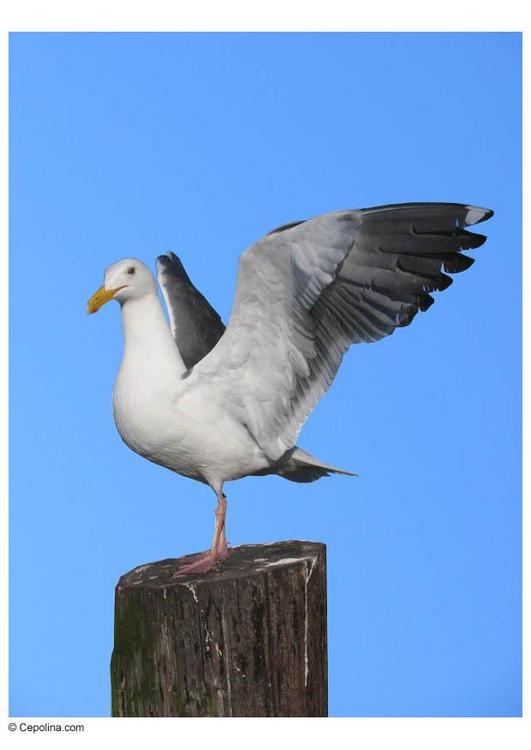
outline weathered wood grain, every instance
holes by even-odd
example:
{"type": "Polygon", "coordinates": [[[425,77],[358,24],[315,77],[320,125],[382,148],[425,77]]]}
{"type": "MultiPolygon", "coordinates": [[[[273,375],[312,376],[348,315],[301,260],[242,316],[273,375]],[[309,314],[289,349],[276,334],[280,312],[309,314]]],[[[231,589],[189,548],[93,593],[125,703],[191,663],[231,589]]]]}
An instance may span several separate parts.
{"type": "Polygon", "coordinates": [[[204,576],[172,577],[177,567],[192,558],[171,559],[140,566],[121,577],[116,588],[115,613],[115,641],[111,664],[113,716],[327,716],[326,563],[326,545],[311,542],[287,541],[268,545],[249,545],[235,548],[218,569],[204,576]]]}

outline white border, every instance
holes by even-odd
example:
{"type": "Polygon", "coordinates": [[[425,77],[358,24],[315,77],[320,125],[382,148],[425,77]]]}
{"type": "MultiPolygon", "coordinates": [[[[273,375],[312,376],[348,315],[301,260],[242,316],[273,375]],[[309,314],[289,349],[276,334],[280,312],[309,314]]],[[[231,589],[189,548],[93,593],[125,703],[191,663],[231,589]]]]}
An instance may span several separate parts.
{"type": "Polygon", "coordinates": [[[198,0],[182,2],[175,0],[151,0],[147,3],[136,0],[97,0],[73,3],[63,0],[19,0],[8,4],[1,12],[5,18],[5,28],[11,31],[241,31],[380,31],[512,31],[525,29],[527,15],[523,3],[516,0],[495,3],[490,0],[447,0],[443,2],[431,3],[418,0],[378,0],[346,2],[342,0],[246,0],[198,0]]]}
{"type": "MultiPolygon", "coordinates": [[[[196,0],[183,4],[158,0],[142,3],[135,0],[94,0],[83,3],[59,1],[18,0],[0,11],[0,68],[1,72],[0,117],[2,137],[3,166],[8,163],[7,107],[8,87],[8,31],[228,31],[526,31],[529,27],[523,1],[509,0],[499,3],[446,0],[442,4],[407,0],[374,0],[357,4],[343,0],[327,0],[323,3],[274,0],[255,2],[251,0],[196,0]]],[[[285,747],[303,742],[307,750],[337,743],[358,744],[364,750],[375,748],[467,748],[471,747],[520,749],[529,747],[531,742],[531,723],[528,698],[524,691],[524,718],[374,719],[235,719],[231,721],[200,719],[191,722],[185,719],[57,719],[57,723],[82,723],[86,727],[82,734],[40,733],[37,738],[31,733],[7,732],[8,718],[0,730],[11,745],[19,745],[29,737],[41,747],[56,747],[66,735],[68,742],[92,745],[99,741],[127,742],[133,746],[156,742],[178,741],[181,746],[226,743],[231,749],[251,745],[258,750],[276,741],[285,747]]],[[[5,165],[0,187],[0,234],[2,245],[0,259],[0,411],[2,418],[0,437],[0,471],[2,515],[4,604],[7,600],[7,372],[7,245],[8,241],[7,210],[8,172],[5,165]]],[[[7,609],[3,606],[0,625],[2,663],[0,693],[3,717],[7,717],[7,609]]],[[[524,550],[524,635],[529,625],[529,553],[524,550]]],[[[524,466],[528,447],[529,401],[524,395],[524,466]]],[[[524,688],[530,675],[530,651],[524,647],[524,688]]],[[[524,207],[529,158],[524,138],[524,207]]],[[[529,373],[529,346],[524,336],[524,376],[529,373]]],[[[529,289],[530,264],[524,260],[524,289],[529,289]]],[[[529,515],[524,514],[524,541],[530,540],[529,515]]],[[[524,46],[524,83],[529,81],[529,64],[524,46]]],[[[526,95],[524,101],[524,135],[529,121],[526,95]]],[[[29,723],[55,723],[53,718],[29,719],[29,723]]],[[[524,323],[528,318],[530,306],[524,294],[524,323]]],[[[524,218],[524,248],[528,243],[528,223],[524,218]]],[[[528,481],[524,474],[524,499],[528,494],[528,481]]]]}

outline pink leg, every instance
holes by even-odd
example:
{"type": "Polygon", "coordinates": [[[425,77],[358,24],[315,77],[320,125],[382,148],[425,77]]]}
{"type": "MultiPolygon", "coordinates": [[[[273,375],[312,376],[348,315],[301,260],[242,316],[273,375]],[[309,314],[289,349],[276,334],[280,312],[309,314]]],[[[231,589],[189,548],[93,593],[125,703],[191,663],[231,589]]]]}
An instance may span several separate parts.
{"type": "MultiPolygon", "coordinates": [[[[226,559],[229,553],[226,537],[226,533],[225,529],[226,525],[226,519],[227,503],[226,496],[222,493],[220,502],[221,506],[221,528],[216,548],[218,557],[220,559],[226,559]]],[[[218,503],[218,507],[216,510],[216,514],[220,506],[218,503]]]]}
{"type": "Polygon", "coordinates": [[[217,493],[218,503],[214,513],[216,517],[214,534],[211,547],[209,551],[200,555],[194,562],[185,565],[179,568],[173,576],[178,577],[190,574],[201,574],[206,573],[216,566],[216,564],[227,557],[229,553],[225,533],[225,523],[227,504],[225,495],[221,492],[217,493]]]}

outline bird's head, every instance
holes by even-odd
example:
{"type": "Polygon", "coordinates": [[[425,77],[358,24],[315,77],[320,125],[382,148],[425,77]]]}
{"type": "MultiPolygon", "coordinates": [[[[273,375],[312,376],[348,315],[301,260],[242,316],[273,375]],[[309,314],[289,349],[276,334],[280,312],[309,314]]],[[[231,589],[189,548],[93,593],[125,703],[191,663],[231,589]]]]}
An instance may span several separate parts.
{"type": "Polygon", "coordinates": [[[87,310],[89,314],[97,312],[106,302],[115,299],[122,305],[129,300],[143,297],[156,289],[156,285],[153,277],[146,265],[137,259],[128,258],[116,262],[107,268],[105,272],[103,285],[91,296],[87,303],[87,310]]]}

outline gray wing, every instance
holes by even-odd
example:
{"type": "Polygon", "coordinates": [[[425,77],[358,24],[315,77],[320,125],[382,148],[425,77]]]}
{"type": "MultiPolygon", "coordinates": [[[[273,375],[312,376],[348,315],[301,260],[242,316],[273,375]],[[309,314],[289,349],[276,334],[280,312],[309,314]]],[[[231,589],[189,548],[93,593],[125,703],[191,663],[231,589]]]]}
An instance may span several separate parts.
{"type": "Polygon", "coordinates": [[[217,343],[225,331],[225,327],[219,315],[192,283],[179,258],[173,252],[157,257],[156,264],[158,281],[161,288],[168,312],[171,330],[186,367],[191,368],[207,355],[217,343]]]}
{"type": "Polygon", "coordinates": [[[445,290],[453,280],[446,274],[467,270],[474,260],[460,252],[478,247],[487,239],[464,228],[490,218],[492,211],[459,204],[418,203],[330,213],[266,235],[241,256],[237,288],[229,326],[217,345],[192,371],[190,385],[204,397],[217,395],[272,460],[276,460],[292,447],[306,418],[333,381],[346,350],[354,343],[375,341],[393,333],[397,327],[409,325],[419,310],[425,310],[434,302],[430,292],[445,290]]]}

